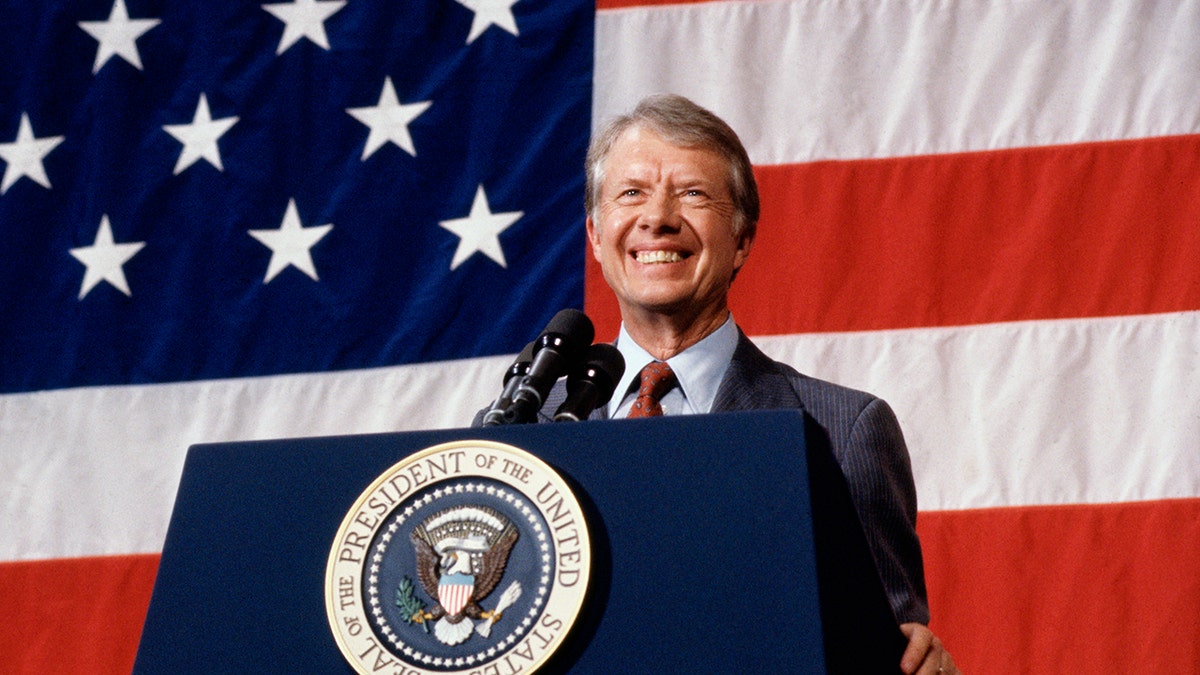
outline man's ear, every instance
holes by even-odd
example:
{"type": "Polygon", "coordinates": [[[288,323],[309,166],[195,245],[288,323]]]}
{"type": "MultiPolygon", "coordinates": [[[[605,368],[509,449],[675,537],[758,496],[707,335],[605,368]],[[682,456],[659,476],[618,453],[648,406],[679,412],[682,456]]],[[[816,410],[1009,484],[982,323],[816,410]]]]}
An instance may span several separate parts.
{"type": "Polygon", "coordinates": [[[740,240],[735,255],[734,264],[735,274],[745,263],[748,258],[754,242],[754,236],[745,233],[740,240]]]}
{"type": "Polygon", "coordinates": [[[590,243],[593,256],[598,263],[600,260],[600,247],[599,234],[592,217],[588,215],[585,221],[586,232],[590,243]]]}

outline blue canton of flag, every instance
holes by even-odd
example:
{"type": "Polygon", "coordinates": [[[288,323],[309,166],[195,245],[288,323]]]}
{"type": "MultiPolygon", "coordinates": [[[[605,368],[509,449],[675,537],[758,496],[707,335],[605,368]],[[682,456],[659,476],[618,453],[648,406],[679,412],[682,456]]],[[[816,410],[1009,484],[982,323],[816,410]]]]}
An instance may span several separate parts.
{"type": "Polygon", "coordinates": [[[233,1],[76,0],[6,3],[0,10],[0,238],[0,392],[349,369],[516,352],[561,307],[583,305],[582,162],[590,127],[593,6],[580,0],[233,1]]]}

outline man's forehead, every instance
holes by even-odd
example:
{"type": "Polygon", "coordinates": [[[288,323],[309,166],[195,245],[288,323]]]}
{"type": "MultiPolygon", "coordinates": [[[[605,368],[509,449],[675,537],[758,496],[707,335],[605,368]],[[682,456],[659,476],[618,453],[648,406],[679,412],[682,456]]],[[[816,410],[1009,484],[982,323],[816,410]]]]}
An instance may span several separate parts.
{"type": "Polygon", "coordinates": [[[706,147],[675,142],[652,129],[642,126],[634,126],[622,133],[615,141],[605,161],[605,174],[608,179],[648,179],[660,177],[691,180],[716,180],[721,181],[725,178],[728,168],[720,153],[706,147]]]}

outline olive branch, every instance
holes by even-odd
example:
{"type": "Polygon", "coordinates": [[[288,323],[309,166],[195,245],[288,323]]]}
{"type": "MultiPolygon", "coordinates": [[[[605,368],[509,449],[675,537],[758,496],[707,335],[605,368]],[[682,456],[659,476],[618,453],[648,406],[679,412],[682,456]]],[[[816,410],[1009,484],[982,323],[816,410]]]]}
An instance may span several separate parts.
{"type": "MultiPolygon", "coordinates": [[[[425,604],[415,597],[413,593],[414,586],[412,581],[408,576],[404,576],[397,587],[395,604],[401,611],[403,620],[410,625],[419,621],[415,618],[425,611],[425,604]]],[[[419,620],[426,633],[430,632],[427,621],[419,620]]]]}

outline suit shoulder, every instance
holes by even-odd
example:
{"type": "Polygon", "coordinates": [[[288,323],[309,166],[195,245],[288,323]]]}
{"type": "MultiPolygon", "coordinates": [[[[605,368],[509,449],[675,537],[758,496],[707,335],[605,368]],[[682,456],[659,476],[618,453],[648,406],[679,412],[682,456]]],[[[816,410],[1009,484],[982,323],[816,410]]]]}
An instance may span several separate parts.
{"type": "Polygon", "coordinates": [[[786,381],[788,386],[811,417],[837,441],[845,440],[857,424],[863,423],[870,427],[892,428],[898,426],[894,413],[885,401],[872,393],[804,374],[788,364],[771,359],[763,355],[759,365],[761,371],[771,373],[770,379],[786,381]]]}
{"type": "Polygon", "coordinates": [[[780,363],[779,366],[787,372],[789,379],[804,401],[821,401],[836,405],[856,408],[861,410],[873,402],[881,399],[872,393],[832,382],[801,373],[787,364],[780,363]]]}
{"type": "Polygon", "coordinates": [[[743,334],[735,362],[742,364],[740,375],[747,374],[756,380],[763,379],[786,382],[789,387],[810,411],[816,413],[812,408],[831,406],[861,410],[880,398],[870,393],[804,374],[786,363],[774,360],[766,355],[743,334]]]}

